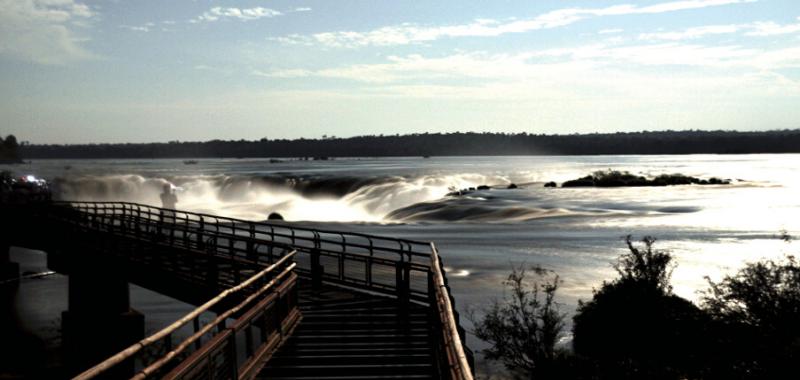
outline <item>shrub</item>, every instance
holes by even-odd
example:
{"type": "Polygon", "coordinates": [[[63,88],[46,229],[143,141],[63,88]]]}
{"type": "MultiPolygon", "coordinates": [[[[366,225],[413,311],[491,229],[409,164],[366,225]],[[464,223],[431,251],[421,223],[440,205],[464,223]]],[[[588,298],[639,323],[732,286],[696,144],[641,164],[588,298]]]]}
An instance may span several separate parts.
{"type": "Polygon", "coordinates": [[[800,276],[800,265],[793,256],[780,261],[769,260],[748,264],[734,275],[728,276],[716,283],[709,280],[710,288],[705,293],[702,299],[702,305],[705,310],[719,325],[718,344],[719,350],[729,361],[724,367],[732,368],[738,374],[747,374],[743,378],[789,378],[784,374],[793,372],[800,357],[800,276]]]}
{"type": "Polygon", "coordinates": [[[503,284],[511,292],[501,300],[495,300],[489,308],[485,310],[485,316],[479,320],[470,312],[470,318],[475,326],[474,335],[492,346],[482,352],[488,360],[500,361],[509,371],[528,378],[557,378],[557,363],[563,354],[556,349],[556,343],[562,337],[565,315],[559,311],[559,306],[554,300],[561,281],[557,274],[539,267],[530,268],[536,279],[530,280],[524,266],[514,268],[503,284]]]}
{"type": "Polygon", "coordinates": [[[679,379],[698,372],[703,365],[702,360],[705,345],[702,338],[706,323],[702,311],[690,302],[672,294],[669,282],[673,267],[671,254],[653,249],[655,239],[646,236],[642,241],[643,246],[636,247],[629,236],[625,239],[630,252],[621,256],[614,266],[620,277],[605,284],[594,293],[593,299],[587,302],[579,302],[578,310],[573,319],[574,349],[576,354],[596,364],[598,378],[619,379],[679,379]]]}

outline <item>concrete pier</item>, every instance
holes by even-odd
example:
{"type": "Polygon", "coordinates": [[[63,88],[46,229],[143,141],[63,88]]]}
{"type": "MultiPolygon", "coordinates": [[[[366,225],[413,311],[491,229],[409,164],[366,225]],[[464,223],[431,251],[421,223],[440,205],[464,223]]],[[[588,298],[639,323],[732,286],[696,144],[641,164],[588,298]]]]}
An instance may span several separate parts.
{"type": "Polygon", "coordinates": [[[10,260],[10,245],[6,243],[0,242],[0,281],[4,281],[19,278],[20,273],[20,269],[19,264],[10,260]]]}
{"type": "MultiPolygon", "coordinates": [[[[144,316],[130,307],[129,285],[125,277],[107,270],[101,265],[91,264],[81,259],[83,265],[72,265],[69,272],[69,292],[68,309],[62,313],[62,341],[69,372],[74,374],[86,369],[138,341],[144,338],[144,316]]],[[[127,378],[133,374],[133,362],[117,367],[106,375],[110,378],[127,378]]]]}

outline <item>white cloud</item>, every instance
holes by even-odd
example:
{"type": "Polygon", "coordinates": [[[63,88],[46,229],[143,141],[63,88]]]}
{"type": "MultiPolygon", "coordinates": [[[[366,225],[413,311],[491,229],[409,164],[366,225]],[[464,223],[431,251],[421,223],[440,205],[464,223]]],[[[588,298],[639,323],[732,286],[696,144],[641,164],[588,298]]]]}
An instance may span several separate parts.
{"type": "Polygon", "coordinates": [[[87,5],[71,0],[0,0],[0,54],[23,60],[44,64],[63,64],[68,62],[93,58],[95,56],[83,46],[87,39],[79,35],[79,29],[85,27],[85,21],[93,18],[96,14],[87,5]]]}
{"type": "Polygon", "coordinates": [[[644,33],[639,35],[639,39],[646,40],[666,40],[675,41],[699,38],[707,35],[726,34],[730,34],[735,33],[742,29],[742,25],[713,25],[711,26],[692,27],[681,31],[649,33],[644,33]]]}
{"type": "MultiPolygon", "coordinates": [[[[795,33],[800,32],[800,23],[782,25],[774,22],[758,22],[751,25],[750,31],[746,33],[746,35],[753,36],[770,36],[795,33]]],[[[800,17],[797,18],[800,22],[800,17]]]]}
{"type": "Polygon", "coordinates": [[[152,29],[155,25],[156,24],[152,22],[148,22],[144,24],[137,26],[124,25],[120,25],[120,29],[121,28],[136,32],[146,32],[144,33],[151,31],[152,29]]]}
{"type": "Polygon", "coordinates": [[[415,54],[404,56],[389,56],[383,62],[316,69],[294,68],[271,71],[253,71],[254,75],[275,78],[327,78],[351,81],[379,91],[401,92],[409,96],[415,92],[419,98],[426,88],[428,95],[450,93],[450,96],[485,97],[487,88],[491,88],[493,96],[511,97],[520,92],[530,91],[538,86],[549,86],[551,92],[561,88],[585,89],[593,87],[616,91],[627,86],[641,87],[636,81],[653,84],[653,88],[675,88],[669,82],[680,76],[705,83],[709,86],[738,86],[737,82],[758,80],[762,84],[794,91],[800,89],[794,81],[790,84],[779,74],[767,75],[783,68],[800,68],[800,47],[767,50],[737,46],[709,46],[669,42],[658,44],[628,45],[624,46],[599,44],[570,48],[539,50],[515,54],[460,53],[441,57],[428,57],[415,54]],[[671,71],[671,75],[663,75],[663,70],[651,71],[640,67],[684,66],[687,70],[671,71]]]}
{"type": "Polygon", "coordinates": [[[308,7],[298,7],[294,9],[294,12],[305,12],[312,11],[312,8],[308,7]]]}
{"type": "Polygon", "coordinates": [[[443,38],[466,37],[487,37],[513,33],[520,33],[566,26],[591,17],[630,15],[635,14],[652,14],[733,4],[753,2],[758,0],[687,0],[668,2],[647,6],[640,6],[627,4],[600,8],[569,8],[554,10],[529,19],[521,20],[502,21],[487,19],[480,19],[467,24],[444,26],[423,26],[411,23],[383,27],[366,32],[348,31],[325,32],[306,36],[295,35],[284,37],[283,42],[290,44],[303,44],[316,43],[331,47],[388,46],[427,42],[443,38]]]}
{"type": "Polygon", "coordinates": [[[264,18],[270,18],[282,15],[283,13],[273,9],[261,7],[247,8],[223,7],[214,7],[191,21],[196,22],[208,22],[217,21],[223,19],[236,19],[244,21],[249,21],[264,18]]]}
{"type": "Polygon", "coordinates": [[[757,22],[741,24],[717,25],[702,26],[689,28],[679,31],[662,32],[652,33],[644,33],[639,35],[639,39],[646,40],[660,40],[677,41],[701,38],[709,35],[732,34],[742,32],[747,36],[771,36],[796,33],[800,32],[800,23],[788,24],[780,24],[771,21],[767,22],[757,22]]]}
{"type": "Polygon", "coordinates": [[[285,69],[283,70],[278,70],[267,72],[259,70],[255,70],[251,73],[254,75],[266,77],[279,78],[295,78],[306,77],[310,76],[315,75],[313,71],[302,69],[285,69]]]}

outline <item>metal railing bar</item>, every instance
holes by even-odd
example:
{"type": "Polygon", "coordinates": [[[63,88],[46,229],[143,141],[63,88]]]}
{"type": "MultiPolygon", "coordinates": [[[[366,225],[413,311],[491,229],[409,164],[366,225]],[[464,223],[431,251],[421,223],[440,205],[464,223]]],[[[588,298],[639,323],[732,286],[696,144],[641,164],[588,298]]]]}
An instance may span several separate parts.
{"type": "MultiPolygon", "coordinates": [[[[246,224],[252,224],[259,226],[282,228],[298,231],[315,232],[336,235],[343,233],[339,231],[290,226],[265,222],[258,222],[218,216],[202,213],[180,211],[138,204],[130,202],[93,202],[61,201],[55,201],[54,204],[65,204],[69,205],[78,204],[90,206],[105,205],[125,205],[155,210],[159,210],[159,212],[151,212],[150,215],[160,215],[161,211],[189,214],[209,218],[216,219],[218,225],[220,220],[225,220],[233,223],[246,224]]],[[[356,232],[345,232],[346,235],[355,236],[387,242],[398,242],[409,243],[421,246],[428,246],[429,242],[409,240],[410,239],[399,239],[367,234],[356,232]]]]}

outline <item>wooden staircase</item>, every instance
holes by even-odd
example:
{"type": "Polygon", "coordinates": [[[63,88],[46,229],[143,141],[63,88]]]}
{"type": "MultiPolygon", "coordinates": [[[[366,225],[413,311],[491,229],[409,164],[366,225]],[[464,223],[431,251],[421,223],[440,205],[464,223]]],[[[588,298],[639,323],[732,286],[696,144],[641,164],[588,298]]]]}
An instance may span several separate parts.
{"type": "Polygon", "coordinates": [[[314,292],[306,286],[301,286],[299,307],[304,318],[285,345],[274,354],[257,378],[266,379],[435,379],[435,372],[428,312],[426,308],[411,303],[405,310],[399,308],[397,300],[329,287],[324,287],[320,292],[314,292]]]}

